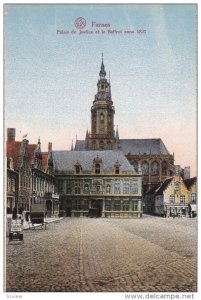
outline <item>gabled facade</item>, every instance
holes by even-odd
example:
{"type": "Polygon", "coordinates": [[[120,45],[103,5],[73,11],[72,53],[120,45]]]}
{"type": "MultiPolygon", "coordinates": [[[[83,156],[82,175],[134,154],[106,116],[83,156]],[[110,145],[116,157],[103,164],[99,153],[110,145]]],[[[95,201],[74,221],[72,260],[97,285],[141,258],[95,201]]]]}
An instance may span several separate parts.
{"type": "MultiPolygon", "coordinates": [[[[180,175],[174,176],[166,179],[158,188],[153,188],[148,191],[145,195],[145,212],[169,217],[170,216],[174,216],[189,215],[190,208],[191,204],[191,199],[188,188],[186,183],[180,175]]],[[[194,179],[194,184],[192,185],[192,189],[193,193],[192,194],[196,193],[196,185],[194,179]]]]}
{"type": "Polygon", "coordinates": [[[54,168],[52,154],[52,144],[49,143],[48,153],[44,154],[41,151],[41,144],[39,138],[37,144],[29,144],[29,142],[25,136],[21,142],[15,141],[15,128],[7,128],[7,141],[6,145],[7,147],[7,209],[11,214],[14,208],[17,208],[18,212],[26,211],[30,211],[31,205],[38,203],[45,203],[46,205],[48,216],[59,216],[59,198],[57,194],[55,194],[55,187],[54,168]]]}

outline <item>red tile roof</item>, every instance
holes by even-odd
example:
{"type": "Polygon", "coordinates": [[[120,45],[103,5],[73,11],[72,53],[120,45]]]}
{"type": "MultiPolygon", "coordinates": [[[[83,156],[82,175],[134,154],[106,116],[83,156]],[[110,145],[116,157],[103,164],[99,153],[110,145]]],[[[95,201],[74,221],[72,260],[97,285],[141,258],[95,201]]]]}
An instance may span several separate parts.
{"type": "MultiPolygon", "coordinates": [[[[19,141],[7,141],[6,144],[6,156],[8,157],[12,157],[13,161],[13,166],[16,171],[17,167],[18,161],[20,154],[21,142],[19,141]]],[[[27,150],[28,152],[28,158],[30,166],[33,162],[35,147],[36,149],[36,144],[28,144],[27,150]]]]}
{"type": "Polygon", "coordinates": [[[6,154],[7,158],[11,157],[13,160],[13,166],[16,171],[17,167],[17,166],[20,153],[21,142],[13,141],[7,141],[6,144],[6,154]]]}

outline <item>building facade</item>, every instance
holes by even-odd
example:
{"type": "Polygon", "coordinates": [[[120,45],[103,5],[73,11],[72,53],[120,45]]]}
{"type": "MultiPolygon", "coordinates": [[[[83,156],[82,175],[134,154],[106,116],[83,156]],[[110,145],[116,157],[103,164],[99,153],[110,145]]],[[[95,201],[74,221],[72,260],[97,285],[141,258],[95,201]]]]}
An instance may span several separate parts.
{"type": "Polygon", "coordinates": [[[21,142],[15,140],[15,128],[8,128],[7,132],[7,205],[8,211],[12,212],[15,207],[19,211],[17,212],[30,211],[32,204],[40,203],[45,203],[48,216],[59,216],[59,196],[55,192],[55,185],[54,168],[52,154],[52,144],[49,143],[48,153],[42,153],[40,139],[39,139],[37,144],[30,144],[25,135],[21,142]]]}
{"type": "Polygon", "coordinates": [[[195,207],[191,208],[192,203],[194,206],[196,202],[196,183],[197,179],[195,177],[187,182],[179,175],[167,178],[159,187],[152,187],[145,195],[145,212],[151,214],[160,215],[169,217],[170,216],[179,216],[184,215],[186,216],[193,211],[197,212],[196,211],[195,207]]]}
{"type": "Polygon", "coordinates": [[[94,210],[97,217],[142,217],[141,173],[135,172],[121,151],[107,150],[102,151],[82,151],[80,154],[79,151],[54,151],[53,156],[55,164],[55,174],[58,190],[60,197],[60,207],[64,215],[69,216],[75,216],[79,217],[90,216],[90,212],[94,210]]]}

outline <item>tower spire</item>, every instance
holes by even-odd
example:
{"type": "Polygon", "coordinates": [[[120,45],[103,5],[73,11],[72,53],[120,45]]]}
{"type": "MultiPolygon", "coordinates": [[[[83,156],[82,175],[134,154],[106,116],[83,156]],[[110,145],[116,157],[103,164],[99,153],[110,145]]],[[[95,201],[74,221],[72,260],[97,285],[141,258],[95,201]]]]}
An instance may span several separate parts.
{"type": "Polygon", "coordinates": [[[99,74],[100,78],[105,78],[106,74],[105,67],[103,61],[103,51],[102,53],[102,59],[101,68],[99,74]]]}

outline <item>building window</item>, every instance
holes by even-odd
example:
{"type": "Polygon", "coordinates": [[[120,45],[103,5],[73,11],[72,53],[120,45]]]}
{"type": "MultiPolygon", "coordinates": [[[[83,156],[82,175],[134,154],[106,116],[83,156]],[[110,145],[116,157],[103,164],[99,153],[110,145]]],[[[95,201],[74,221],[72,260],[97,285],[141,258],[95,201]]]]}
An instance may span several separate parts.
{"type": "MultiPolygon", "coordinates": [[[[100,149],[104,149],[104,141],[100,141],[99,145],[100,147],[100,149]]],[[[103,134],[104,133],[104,129],[101,133],[101,128],[100,130],[100,134],[103,134]]]]}
{"type": "Polygon", "coordinates": [[[75,181],[75,194],[80,194],[80,182],[79,181],[75,181]]]}
{"type": "Polygon", "coordinates": [[[120,181],[116,181],[115,183],[114,181],[114,194],[120,194],[120,181]]]}
{"type": "MultiPolygon", "coordinates": [[[[58,182],[58,192],[61,194],[63,194],[63,182],[64,181],[60,180],[58,182]]],[[[47,185],[48,185],[48,184],[47,183],[47,185]]]]}
{"type": "Polygon", "coordinates": [[[132,165],[136,173],[137,171],[138,173],[138,162],[136,161],[131,161],[131,165],[132,165]]]}
{"type": "Polygon", "coordinates": [[[115,200],[114,203],[114,211],[120,211],[121,209],[121,205],[120,200],[115,200]]]}
{"type": "Polygon", "coordinates": [[[115,168],[115,174],[119,174],[119,167],[117,165],[115,168]]]}
{"type": "Polygon", "coordinates": [[[92,144],[92,149],[95,150],[96,148],[96,141],[93,141],[92,144]]]}
{"type": "Polygon", "coordinates": [[[123,211],[129,211],[130,209],[130,201],[129,200],[125,200],[124,202],[123,200],[123,211]]]}
{"type": "Polygon", "coordinates": [[[106,200],[105,203],[105,210],[107,211],[111,211],[112,209],[112,205],[110,204],[112,204],[111,200],[106,200]]]}
{"type": "Polygon", "coordinates": [[[185,196],[184,195],[180,195],[180,204],[184,204],[185,202],[185,196]]]}
{"type": "Polygon", "coordinates": [[[155,176],[158,175],[159,171],[159,165],[157,161],[154,161],[151,165],[151,175],[155,176]]]}
{"type": "Polygon", "coordinates": [[[141,166],[142,174],[143,175],[148,175],[149,170],[149,166],[147,161],[143,161],[141,166]]]}
{"type": "Polygon", "coordinates": [[[170,195],[169,201],[170,199],[170,204],[174,204],[175,199],[174,195],[170,195]]]}
{"type": "Polygon", "coordinates": [[[138,211],[138,201],[137,200],[133,200],[132,203],[132,210],[134,211],[138,211]]]}
{"type": "Polygon", "coordinates": [[[131,194],[138,194],[138,182],[132,181],[131,184],[131,194]]]}
{"type": "Polygon", "coordinates": [[[192,193],[191,196],[191,203],[196,204],[196,193],[192,193]]]}
{"type": "Polygon", "coordinates": [[[76,166],[75,170],[76,168],[76,174],[80,174],[80,166],[76,166]]]}
{"type": "Polygon", "coordinates": [[[104,114],[101,113],[100,116],[100,121],[103,122],[104,122],[104,114]]]}
{"type": "Polygon", "coordinates": [[[100,164],[95,164],[95,174],[100,174],[100,164]]]}
{"type": "Polygon", "coordinates": [[[167,163],[168,162],[164,161],[162,163],[162,175],[165,176],[167,175],[167,163]]]}
{"type": "Polygon", "coordinates": [[[79,211],[87,211],[89,207],[88,202],[88,200],[84,199],[80,200],[82,199],[76,199],[78,200],[73,200],[72,203],[72,210],[79,211]]]}
{"type": "Polygon", "coordinates": [[[180,187],[180,183],[179,182],[175,182],[174,187],[175,187],[175,191],[179,191],[180,187]]]}
{"type": "Polygon", "coordinates": [[[129,182],[128,181],[124,181],[123,188],[123,193],[125,194],[129,194],[129,182]]]}

